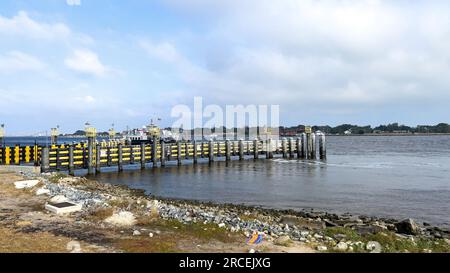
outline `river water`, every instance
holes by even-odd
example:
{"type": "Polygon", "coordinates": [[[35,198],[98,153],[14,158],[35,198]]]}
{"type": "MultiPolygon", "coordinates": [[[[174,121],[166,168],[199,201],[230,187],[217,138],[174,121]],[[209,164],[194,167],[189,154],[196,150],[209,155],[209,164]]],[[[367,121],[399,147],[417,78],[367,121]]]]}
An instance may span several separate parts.
{"type": "Polygon", "coordinates": [[[409,217],[436,225],[450,227],[450,136],[446,135],[436,136],[327,136],[327,161],[315,161],[277,158],[272,160],[216,162],[211,167],[207,164],[174,166],[163,168],[141,170],[127,170],[122,173],[113,171],[100,173],[95,179],[108,183],[128,185],[133,188],[143,189],[149,194],[163,197],[250,205],[270,208],[299,210],[309,208],[338,213],[346,212],[383,217],[404,218],[409,217]]]}

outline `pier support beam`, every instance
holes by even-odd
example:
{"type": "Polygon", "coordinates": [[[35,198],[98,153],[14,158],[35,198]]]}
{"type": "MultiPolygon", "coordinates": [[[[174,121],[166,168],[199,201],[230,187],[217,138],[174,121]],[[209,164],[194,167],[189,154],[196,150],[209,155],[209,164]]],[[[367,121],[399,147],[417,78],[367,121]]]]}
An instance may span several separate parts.
{"type": "Polygon", "coordinates": [[[182,164],[181,147],[183,146],[181,146],[182,144],[179,140],[177,143],[177,164],[180,165],[182,164]]]}
{"type": "Polygon", "coordinates": [[[96,173],[100,173],[101,169],[101,144],[97,144],[96,147],[96,152],[95,169],[96,173]]]}
{"type": "Polygon", "coordinates": [[[293,137],[289,138],[289,156],[290,158],[294,158],[294,154],[295,146],[293,138],[291,138],[293,137]]]}
{"type": "Polygon", "coordinates": [[[213,162],[214,160],[214,143],[211,139],[209,142],[209,162],[213,162]]]}
{"type": "Polygon", "coordinates": [[[226,156],[225,154],[226,158],[226,161],[231,161],[231,145],[230,140],[227,139],[225,142],[225,150],[226,156]]]}
{"type": "Polygon", "coordinates": [[[43,147],[41,151],[41,172],[43,173],[48,171],[50,167],[49,160],[49,148],[47,147],[43,147]]]}
{"type": "Polygon", "coordinates": [[[145,169],[145,164],[146,160],[145,155],[145,143],[143,142],[141,143],[140,144],[140,161],[141,169],[145,169]]]}
{"type": "Polygon", "coordinates": [[[94,165],[93,158],[94,142],[94,138],[90,137],[88,137],[88,153],[87,157],[88,173],[89,175],[94,174],[94,165]]]}
{"type": "Polygon", "coordinates": [[[198,150],[198,145],[195,139],[193,142],[193,163],[195,166],[198,162],[198,154],[197,156],[198,150]]]}
{"type": "Polygon", "coordinates": [[[283,138],[282,141],[282,156],[283,158],[287,158],[287,142],[286,138],[283,138]]]}
{"type": "Polygon", "coordinates": [[[166,164],[166,145],[164,141],[161,141],[161,155],[160,159],[161,167],[164,167],[166,164]]]}
{"type": "Polygon", "coordinates": [[[258,159],[259,155],[259,143],[258,139],[255,139],[253,142],[253,149],[254,155],[254,159],[258,159]]]}
{"type": "Polygon", "coordinates": [[[297,137],[296,140],[296,147],[297,157],[299,160],[302,156],[302,141],[300,137],[297,137]]]}
{"type": "Polygon", "coordinates": [[[319,135],[319,149],[320,159],[326,159],[326,140],[324,132],[319,135]]]}
{"type": "Polygon", "coordinates": [[[243,141],[241,138],[239,141],[239,160],[243,160],[244,158],[244,148],[243,141]]]}
{"type": "Polygon", "coordinates": [[[123,150],[122,143],[119,143],[118,146],[118,172],[122,172],[123,170],[123,150]]]}
{"type": "Polygon", "coordinates": [[[307,134],[303,133],[302,134],[302,143],[301,154],[301,158],[303,159],[307,158],[308,154],[308,144],[309,142],[307,134]]]}
{"type": "Polygon", "coordinates": [[[314,133],[310,134],[310,159],[316,159],[316,137],[314,133]]]}
{"type": "Polygon", "coordinates": [[[268,158],[271,159],[273,158],[273,141],[270,137],[268,140],[268,158]]]}
{"type": "Polygon", "coordinates": [[[158,146],[156,138],[153,138],[152,145],[152,150],[151,148],[152,154],[152,160],[153,168],[157,168],[157,150],[158,146]]]}
{"type": "Polygon", "coordinates": [[[74,174],[74,145],[70,145],[69,148],[69,155],[68,171],[69,175],[73,176],[74,174]]]}

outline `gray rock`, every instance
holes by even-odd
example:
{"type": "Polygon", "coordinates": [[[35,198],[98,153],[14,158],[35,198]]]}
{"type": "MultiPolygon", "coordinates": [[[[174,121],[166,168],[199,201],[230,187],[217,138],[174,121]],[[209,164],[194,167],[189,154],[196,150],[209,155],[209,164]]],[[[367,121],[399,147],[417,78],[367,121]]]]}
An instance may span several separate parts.
{"type": "Polygon", "coordinates": [[[344,242],[340,242],[336,245],[335,249],[342,251],[346,251],[348,248],[348,244],[344,242]]]}
{"type": "Polygon", "coordinates": [[[415,235],[419,234],[420,230],[419,226],[415,223],[413,219],[409,218],[402,221],[396,223],[395,226],[397,230],[398,234],[399,233],[410,235],[415,235]]]}
{"type": "Polygon", "coordinates": [[[372,253],[381,253],[382,249],[382,247],[380,243],[375,241],[369,241],[366,246],[366,249],[372,253]]]}
{"type": "Polygon", "coordinates": [[[134,230],[133,233],[134,236],[137,236],[141,235],[141,232],[137,230],[134,230]]]}
{"type": "Polygon", "coordinates": [[[317,250],[320,251],[327,251],[327,247],[322,245],[318,245],[320,246],[317,246],[317,250]]]}

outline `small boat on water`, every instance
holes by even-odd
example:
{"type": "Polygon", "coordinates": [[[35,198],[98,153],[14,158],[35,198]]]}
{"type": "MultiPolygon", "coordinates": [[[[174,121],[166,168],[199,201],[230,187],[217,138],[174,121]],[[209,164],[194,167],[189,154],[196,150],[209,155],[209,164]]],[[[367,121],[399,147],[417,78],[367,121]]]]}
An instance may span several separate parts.
{"type": "Polygon", "coordinates": [[[168,130],[161,129],[153,123],[153,120],[151,120],[150,124],[141,128],[137,129],[133,129],[127,132],[127,133],[123,138],[126,143],[130,143],[132,145],[137,145],[143,143],[153,143],[154,141],[158,142],[162,141],[168,143],[177,142],[180,138],[180,136],[168,130]]]}

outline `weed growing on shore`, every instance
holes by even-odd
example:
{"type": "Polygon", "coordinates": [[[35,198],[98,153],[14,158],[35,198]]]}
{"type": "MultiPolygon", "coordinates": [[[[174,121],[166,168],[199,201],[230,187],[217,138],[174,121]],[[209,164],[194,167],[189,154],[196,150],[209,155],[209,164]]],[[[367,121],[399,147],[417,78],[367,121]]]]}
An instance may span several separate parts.
{"type": "MultiPolygon", "coordinates": [[[[375,241],[380,243],[383,247],[382,252],[391,253],[420,253],[429,251],[439,253],[446,252],[446,253],[450,252],[450,245],[443,240],[420,238],[414,237],[406,238],[400,237],[393,232],[389,231],[380,232],[375,234],[360,235],[354,230],[350,228],[338,227],[331,227],[324,230],[324,235],[331,237],[342,237],[344,241],[363,242],[365,244],[370,241],[375,241]]],[[[366,252],[368,250],[358,247],[354,247],[354,252],[366,252]]],[[[334,253],[337,250],[333,250],[334,253]]]]}

